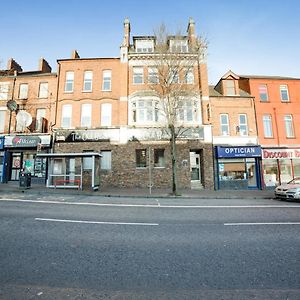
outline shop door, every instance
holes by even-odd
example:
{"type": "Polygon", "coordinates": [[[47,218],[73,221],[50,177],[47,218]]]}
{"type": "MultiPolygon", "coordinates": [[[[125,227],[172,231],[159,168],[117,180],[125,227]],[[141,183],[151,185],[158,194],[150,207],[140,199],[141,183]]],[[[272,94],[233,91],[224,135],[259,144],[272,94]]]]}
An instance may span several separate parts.
{"type": "Polygon", "coordinates": [[[15,181],[19,180],[19,175],[21,167],[21,153],[12,153],[12,161],[11,174],[11,178],[9,178],[13,181],[15,181]]]}
{"type": "Polygon", "coordinates": [[[196,189],[198,188],[202,188],[201,179],[200,157],[200,154],[196,152],[192,151],[190,153],[190,163],[191,181],[191,187],[196,189]]]}
{"type": "Polygon", "coordinates": [[[251,188],[256,188],[258,187],[257,176],[257,170],[256,163],[254,158],[250,158],[246,159],[247,176],[248,180],[248,187],[251,188]]]}

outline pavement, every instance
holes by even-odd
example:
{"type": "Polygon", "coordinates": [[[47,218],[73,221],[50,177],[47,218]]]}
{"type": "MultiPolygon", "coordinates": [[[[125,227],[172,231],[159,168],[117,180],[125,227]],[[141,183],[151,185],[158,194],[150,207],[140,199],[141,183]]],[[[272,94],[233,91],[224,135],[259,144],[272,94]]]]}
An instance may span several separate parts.
{"type": "Polygon", "coordinates": [[[56,194],[61,195],[99,196],[106,197],[119,197],[142,198],[154,198],[199,199],[274,199],[274,190],[209,190],[203,189],[199,190],[191,189],[180,189],[177,196],[173,196],[171,193],[171,189],[164,189],[152,188],[151,191],[146,188],[116,188],[112,187],[108,188],[102,188],[98,191],[86,190],[81,190],[66,188],[47,188],[46,186],[34,184],[29,188],[19,187],[19,182],[11,182],[7,183],[0,183],[0,193],[20,193],[30,195],[30,194],[41,195],[45,195],[45,193],[51,193],[52,196],[56,194]]]}

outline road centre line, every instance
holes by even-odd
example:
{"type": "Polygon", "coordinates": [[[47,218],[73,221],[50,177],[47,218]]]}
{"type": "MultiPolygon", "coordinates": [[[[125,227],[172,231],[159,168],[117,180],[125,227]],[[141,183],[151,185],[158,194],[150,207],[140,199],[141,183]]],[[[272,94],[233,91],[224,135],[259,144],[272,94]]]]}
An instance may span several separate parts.
{"type": "Polygon", "coordinates": [[[160,224],[156,223],[135,223],[117,222],[108,222],[90,221],[75,220],[61,219],[57,219],[39,218],[35,218],[36,221],[43,221],[54,222],[73,223],[92,224],[111,225],[125,225],[144,226],[157,226],[160,224]]]}
{"type": "Polygon", "coordinates": [[[258,223],[224,223],[224,226],[257,226],[274,225],[300,225],[300,222],[265,222],[261,223],[257,222],[258,223]]]}
{"type": "Polygon", "coordinates": [[[229,208],[300,208],[300,205],[165,205],[159,204],[161,205],[155,204],[122,204],[106,203],[84,202],[75,202],[61,201],[41,200],[19,199],[10,199],[0,199],[0,201],[7,202],[35,203],[44,204],[55,204],[66,205],[89,206],[112,207],[133,207],[156,208],[204,208],[208,209],[229,208]]]}

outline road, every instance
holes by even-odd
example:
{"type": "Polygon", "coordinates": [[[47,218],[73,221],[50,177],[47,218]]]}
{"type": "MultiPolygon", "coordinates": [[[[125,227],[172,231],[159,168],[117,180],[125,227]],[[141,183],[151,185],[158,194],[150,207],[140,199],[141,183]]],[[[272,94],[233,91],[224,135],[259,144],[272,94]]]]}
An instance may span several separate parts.
{"type": "Polygon", "coordinates": [[[56,196],[56,202],[46,202],[50,195],[40,199],[21,197],[0,198],[0,299],[214,299],[300,299],[300,203],[287,203],[271,200],[212,200],[194,201],[154,199],[150,202],[146,199],[101,199],[89,204],[91,199],[60,199],[56,196]]]}

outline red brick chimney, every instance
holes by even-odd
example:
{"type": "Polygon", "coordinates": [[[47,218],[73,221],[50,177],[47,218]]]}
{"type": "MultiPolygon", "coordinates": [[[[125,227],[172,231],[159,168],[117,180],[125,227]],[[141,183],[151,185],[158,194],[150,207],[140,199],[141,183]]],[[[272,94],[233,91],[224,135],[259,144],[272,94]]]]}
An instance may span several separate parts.
{"type": "Polygon", "coordinates": [[[40,58],[39,65],[39,71],[41,71],[43,73],[51,73],[52,69],[48,63],[44,58],[40,58]]]}
{"type": "Polygon", "coordinates": [[[78,54],[77,50],[73,50],[71,55],[71,59],[76,59],[80,58],[79,54],[78,54]]]}
{"type": "Polygon", "coordinates": [[[23,71],[21,66],[12,58],[11,57],[8,61],[7,65],[7,69],[10,70],[14,70],[20,72],[22,72],[23,71]]]}

